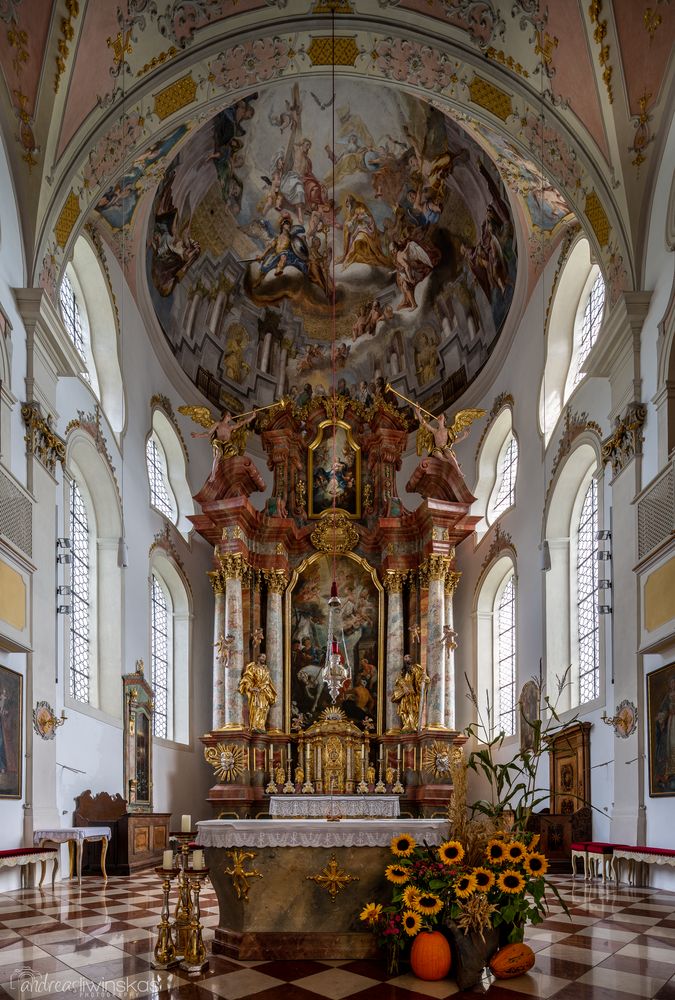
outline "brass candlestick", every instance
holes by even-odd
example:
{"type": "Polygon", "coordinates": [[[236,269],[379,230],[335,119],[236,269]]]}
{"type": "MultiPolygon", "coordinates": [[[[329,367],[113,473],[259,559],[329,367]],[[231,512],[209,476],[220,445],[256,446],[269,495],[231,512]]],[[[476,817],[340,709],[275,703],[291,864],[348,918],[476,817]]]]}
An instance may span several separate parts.
{"type": "Polygon", "coordinates": [[[191,832],[171,833],[171,837],[179,843],[180,851],[178,858],[178,894],[174,917],[174,941],[177,960],[183,959],[187,947],[189,931],[192,913],[192,902],[189,883],[189,845],[197,833],[191,832]]]}
{"type": "Polygon", "coordinates": [[[208,869],[191,869],[185,878],[188,883],[188,892],[192,891],[192,898],[191,915],[188,929],[187,942],[184,957],[180,964],[180,968],[192,975],[197,975],[208,969],[209,965],[202,936],[202,925],[200,919],[200,906],[199,899],[201,884],[209,875],[208,869]]]}
{"type": "Polygon", "coordinates": [[[162,879],[163,889],[163,898],[160,923],[158,927],[158,935],[154,950],[154,957],[150,967],[160,970],[166,970],[176,966],[178,961],[172,935],[172,930],[169,918],[169,900],[172,879],[178,874],[178,869],[166,869],[159,867],[154,870],[162,879]]]}

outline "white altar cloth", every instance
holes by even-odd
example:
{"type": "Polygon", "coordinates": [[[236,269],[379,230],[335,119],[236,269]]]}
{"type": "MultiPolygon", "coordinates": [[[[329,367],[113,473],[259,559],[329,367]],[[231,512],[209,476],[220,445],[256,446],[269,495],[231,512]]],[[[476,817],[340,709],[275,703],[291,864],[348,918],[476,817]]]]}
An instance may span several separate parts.
{"type": "Polygon", "coordinates": [[[270,800],[270,815],[274,818],[324,818],[328,816],[363,818],[397,818],[399,814],[399,798],[394,795],[376,795],[341,795],[337,796],[323,795],[271,795],[270,800]]]}
{"type": "Polygon", "coordinates": [[[359,819],[346,819],[335,822],[324,819],[242,819],[237,820],[223,819],[198,822],[197,845],[205,848],[266,847],[388,847],[394,835],[405,832],[411,834],[418,843],[426,842],[429,846],[439,846],[448,836],[448,821],[444,819],[374,819],[366,821],[359,819]]]}

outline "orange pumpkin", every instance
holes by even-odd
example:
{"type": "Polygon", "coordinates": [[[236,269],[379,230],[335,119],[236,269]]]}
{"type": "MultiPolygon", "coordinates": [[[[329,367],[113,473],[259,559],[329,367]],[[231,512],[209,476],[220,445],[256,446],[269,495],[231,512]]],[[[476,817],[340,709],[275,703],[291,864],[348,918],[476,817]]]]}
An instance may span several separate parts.
{"type": "Polygon", "coordinates": [[[509,944],[497,951],[490,961],[489,966],[493,974],[500,979],[508,979],[522,975],[531,969],[535,963],[535,954],[529,946],[522,943],[509,944]]]}
{"type": "Polygon", "coordinates": [[[422,931],[415,937],[411,951],[410,960],[413,973],[419,978],[426,981],[435,981],[444,978],[450,970],[451,964],[451,951],[448,941],[440,931],[422,931]]]}

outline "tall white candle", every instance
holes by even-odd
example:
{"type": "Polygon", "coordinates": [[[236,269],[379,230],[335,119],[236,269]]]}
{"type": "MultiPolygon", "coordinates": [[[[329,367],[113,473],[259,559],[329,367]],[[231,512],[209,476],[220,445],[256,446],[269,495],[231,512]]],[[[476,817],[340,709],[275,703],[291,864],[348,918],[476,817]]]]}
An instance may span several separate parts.
{"type": "Polygon", "coordinates": [[[270,744],[269,751],[269,770],[273,772],[274,766],[274,748],[273,744],[270,744]]]}
{"type": "Polygon", "coordinates": [[[169,849],[163,851],[163,856],[162,867],[165,869],[171,869],[174,867],[173,860],[173,851],[169,849]]]}
{"type": "Polygon", "coordinates": [[[193,852],[193,870],[200,870],[204,868],[204,858],[203,851],[198,849],[193,852]]]}
{"type": "Polygon", "coordinates": [[[191,816],[188,814],[183,814],[181,818],[181,833],[187,833],[191,832],[192,826],[191,816]]]}

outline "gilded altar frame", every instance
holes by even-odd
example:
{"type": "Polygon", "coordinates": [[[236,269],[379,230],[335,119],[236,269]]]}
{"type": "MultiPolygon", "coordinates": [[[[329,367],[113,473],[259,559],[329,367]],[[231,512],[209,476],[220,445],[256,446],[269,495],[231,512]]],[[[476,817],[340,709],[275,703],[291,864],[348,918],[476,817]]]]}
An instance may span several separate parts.
{"type": "Polygon", "coordinates": [[[123,738],[124,754],[124,796],[127,800],[129,812],[153,812],[153,730],[154,692],[144,675],[143,661],[139,660],[136,665],[136,672],[122,675],[124,726],[123,738]]]}
{"type": "Polygon", "coordinates": [[[324,420],[318,426],[316,436],[308,448],[307,467],[308,518],[313,519],[320,518],[334,509],[341,511],[349,518],[356,520],[361,518],[361,449],[354,439],[350,425],[342,420],[324,420]],[[332,468],[336,463],[342,468],[332,468]]]}
{"type": "MultiPolygon", "coordinates": [[[[376,734],[383,732],[385,689],[383,681],[384,643],[384,590],[378,578],[376,569],[363,558],[351,552],[335,554],[322,552],[316,552],[309,556],[293,571],[285,597],[284,686],[284,709],[285,727],[287,731],[298,730],[297,726],[293,727],[291,706],[296,685],[293,670],[292,646],[294,637],[294,611],[299,584],[307,585],[308,573],[314,568],[313,578],[320,577],[322,568],[328,581],[326,592],[316,592],[316,609],[327,613],[327,606],[334,565],[339,584],[339,577],[352,575],[356,571],[372,583],[372,607],[376,608],[377,620],[368,633],[375,636],[377,645],[376,660],[376,701],[374,719],[376,734]]],[[[305,723],[304,728],[316,721],[325,705],[321,705],[305,723]]],[[[340,596],[345,604],[345,593],[339,590],[340,596]]],[[[351,663],[352,678],[354,678],[354,663],[351,663]]],[[[373,643],[369,638],[367,645],[373,643]]]]}

